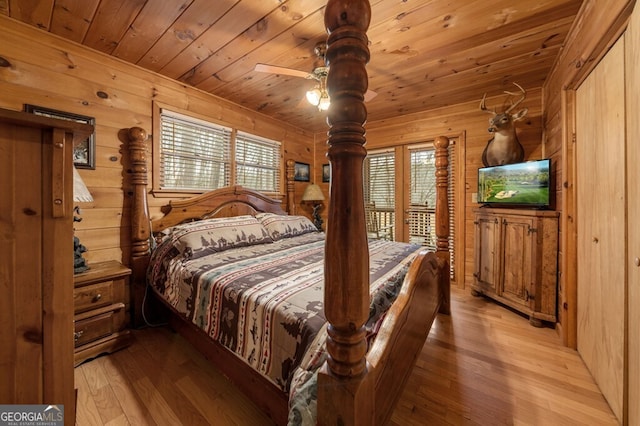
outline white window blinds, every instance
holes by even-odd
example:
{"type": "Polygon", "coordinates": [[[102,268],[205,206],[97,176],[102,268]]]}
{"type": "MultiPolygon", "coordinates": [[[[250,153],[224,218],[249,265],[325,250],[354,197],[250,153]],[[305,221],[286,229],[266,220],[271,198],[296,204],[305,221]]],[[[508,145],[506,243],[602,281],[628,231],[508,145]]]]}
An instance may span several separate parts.
{"type": "MultiPolygon", "coordinates": [[[[435,220],[436,190],[435,161],[435,149],[429,143],[429,147],[421,146],[409,147],[410,153],[410,209],[411,214],[410,223],[410,242],[422,244],[436,250],[435,220]]],[[[455,189],[452,176],[456,176],[456,157],[455,153],[456,145],[456,139],[450,139],[448,162],[449,183],[447,188],[449,204],[449,241],[451,278],[455,280],[455,239],[456,227],[455,189]]]]}
{"type": "Polygon", "coordinates": [[[435,207],[436,201],[435,180],[436,182],[435,169],[435,149],[422,149],[420,150],[410,150],[411,174],[410,183],[411,187],[410,202],[412,204],[426,206],[435,207]]]}
{"type": "Polygon", "coordinates": [[[385,152],[369,152],[365,160],[364,167],[364,178],[365,202],[374,204],[377,209],[389,209],[393,210],[395,206],[395,158],[394,151],[387,151],[385,152]]]}
{"type": "Polygon", "coordinates": [[[189,190],[209,190],[228,186],[230,182],[231,129],[162,109],[160,120],[160,189],[189,190]]]}
{"type": "Polygon", "coordinates": [[[272,192],[277,193],[280,189],[280,160],[281,154],[280,143],[262,138],[242,132],[238,132],[236,136],[236,148],[235,152],[236,164],[236,183],[245,187],[264,192],[272,192]]]}

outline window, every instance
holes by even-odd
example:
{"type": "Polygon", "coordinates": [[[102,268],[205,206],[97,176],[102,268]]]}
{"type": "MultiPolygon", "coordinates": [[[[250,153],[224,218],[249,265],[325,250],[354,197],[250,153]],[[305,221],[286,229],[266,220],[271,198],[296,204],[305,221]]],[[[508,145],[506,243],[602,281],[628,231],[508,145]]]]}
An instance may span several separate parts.
{"type": "MultiPolygon", "coordinates": [[[[435,219],[436,191],[435,160],[435,147],[430,146],[409,146],[410,160],[410,208],[410,235],[409,242],[422,244],[433,250],[436,250],[435,219]]],[[[456,176],[456,157],[455,152],[456,142],[455,138],[450,138],[448,162],[449,183],[447,188],[449,204],[449,240],[451,277],[454,281],[455,261],[455,250],[456,218],[454,176],[456,176]]]]}
{"type": "Polygon", "coordinates": [[[388,208],[393,210],[395,206],[395,156],[393,151],[385,152],[369,152],[365,160],[364,167],[365,195],[364,193],[365,202],[374,204],[378,208],[388,208]]]}
{"type": "Polygon", "coordinates": [[[430,143],[425,146],[409,147],[409,170],[410,176],[408,180],[410,189],[409,196],[409,206],[406,211],[409,218],[409,242],[425,246],[432,250],[436,250],[435,217],[436,193],[435,158],[435,150],[430,143]]]}
{"type": "Polygon", "coordinates": [[[396,168],[394,150],[388,151],[377,151],[369,152],[364,162],[364,198],[367,211],[367,222],[375,221],[375,234],[382,235],[391,240],[395,240],[395,214],[396,192],[395,188],[396,184],[395,178],[396,168]],[[381,234],[381,230],[385,230],[385,232],[381,234]]]}
{"type": "Polygon", "coordinates": [[[261,138],[242,132],[238,132],[236,136],[236,151],[235,155],[236,163],[236,183],[255,190],[265,192],[278,192],[280,179],[280,143],[261,138]]]}
{"type": "Polygon", "coordinates": [[[158,146],[159,154],[155,157],[157,173],[154,173],[155,185],[158,190],[180,192],[184,191],[202,192],[237,184],[259,191],[278,194],[280,190],[281,143],[242,132],[237,132],[230,128],[162,108],[159,112],[159,126],[160,136],[158,146]]]}
{"type": "MultiPolygon", "coordinates": [[[[374,210],[379,227],[394,226],[392,238],[422,245],[434,250],[436,249],[437,238],[435,226],[436,184],[435,165],[435,149],[432,142],[428,141],[415,144],[403,145],[377,150],[369,151],[364,162],[364,187],[365,209],[374,210]]],[[[457,174],[456,166],[458,138],[450,138],[449,153],[449,182],[448,186],[450,231],[449,241],[451,272],[452,279],[456,280],[455,273],[457,254],[455,249],[457,216],[455,183],[457,174]]]]}
{"type": "Polygon", "coordinates": [[[436,196],[435,185],[436,181],[435,170],[435,149],[431,148],[427,149],[410,149],[410,171],[411,175],[410,184],[410,204],[435,206],[436,202],[436,196]]]}

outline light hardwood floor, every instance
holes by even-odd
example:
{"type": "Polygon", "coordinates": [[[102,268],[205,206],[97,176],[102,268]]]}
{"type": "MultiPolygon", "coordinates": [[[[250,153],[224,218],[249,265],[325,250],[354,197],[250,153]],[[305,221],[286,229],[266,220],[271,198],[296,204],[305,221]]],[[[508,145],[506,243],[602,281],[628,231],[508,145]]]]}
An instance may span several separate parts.
{"type": "MultiPolygon", "coordinates": [[[[474,298],[464,291],[452,290],[452,315],[438,317],[392,419],[392,425],[612,425],[618,424],[583,363],[575,351],[563,347],[555,331],[549,328],[538,329],[529,325],[528,320],[484,298],[474,298]]],[[[130,347],[110,355],[100,357],[79,366],[74,370],[78,394],[77,425],[271,425],[270,421],[208,364],[206,360],[179,336],[164,328],[150,328],[134,331],[135,343],[130,347]]]]}

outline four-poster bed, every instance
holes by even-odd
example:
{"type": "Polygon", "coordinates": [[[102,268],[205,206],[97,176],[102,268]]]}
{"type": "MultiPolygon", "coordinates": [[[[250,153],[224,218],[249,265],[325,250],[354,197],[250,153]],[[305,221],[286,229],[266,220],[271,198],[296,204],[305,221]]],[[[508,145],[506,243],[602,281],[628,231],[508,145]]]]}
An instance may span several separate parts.
{"type": "MultiPolygon", "coordinates": [[[[366,33],[370,18],[370,7],[367,1],[330,1],[325,12],[325,23],[329,34],[326,57],[330,68],[328,83],[330,95],[328,154],[332,167],[331,196],[325,237],[317,238],[305,233],[302,237],[321,240],[321,263],[324,298],[323,314],[326,319],[326,360],[317,373],[317,423],[322,424],[385,424],[420,352],[436,314],[449,312],[449,275],[447,177],[448,139],[441,137],[436,139],[437,198],[436,219],[437,252],[416,251],[401,283],[394,303],[380,319],[379,329],[373,341],[367,342],[374,266],[370,264],[371,244],[366,237],[362,167],[366,152],[363,126],[366,118],[363,96],[367,89],[366,63],[369,56],[366,33]]],[[[278,202],[256,192],[238,186],[224,188],[189,199],[171,202],[162,218],[151,220],[148,212],[147,195],[146,132],[138,127],[129,130],[132,195],[132,318],[139,318],[149,268],[152,234],[169,229],[176,235],[186,228],[175,228],[186,221],[239,216],[253,225],[254,218],[274,218],[266,214],[286,215],[278,202]]],[[[173,302],[170,324],[200,350],[227,376],[278,424],[286,423],[288,412],[288,394],[263,375],[250,368],[236,355],[195,325],[195,313],[190,319],[175,312],[176,304],[191,305],[191,299],[185,303],[173,302]]],[[[291,213],[295,204],[292,170],[287,170],[287,206],[291,213]]],[[[181,252],[171,246],[177,256],[195,257],[192,250],[181,252]]],[[[277,235],[266,244],[270,249],[279,243],[277,235]]],[[[258,239],[272,237],[257,230],[258,239]]],[[[243,248],[247,252],[247,241],[256,238],[243,240],[243,248]]]]}

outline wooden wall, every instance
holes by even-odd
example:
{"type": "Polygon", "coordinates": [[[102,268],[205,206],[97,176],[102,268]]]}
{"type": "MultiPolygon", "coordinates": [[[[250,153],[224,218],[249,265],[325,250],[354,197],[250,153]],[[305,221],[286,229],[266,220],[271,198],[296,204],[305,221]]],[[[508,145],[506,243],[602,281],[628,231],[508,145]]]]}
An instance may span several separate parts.
{"type": "Polygon", "coordinates": [[[576,348],[577,277],[576,230],[577,218],[575,212],[575,168],[573,143],[576,132],[575,126],[574,99],[576,89],[624,30],[635,1],[627,0],[613,0],[605,3],[598,0],[586,0],[583,4],[552,71],[543,86],[544,132],[544,142],[548,156],[552,157],[557,167],[556,185],[560,190],[557,199],[557,210],[561,212],[560,259],[560,266],[558,304],[558,321],[561,326],[560,332],[566,345],[576,348]]]}
{"type": "MultiPolygon", "coordinates": [[[[152,133],[152,101],[204,115],[219,123],[271,139],[283,141],[285,158],[310,163],[313,158],[313,134],[248,110],[177,82],[67,41],[0,15],[0,55],[7,63],[0,68],[0,107],[21,111],[24,103],[28,103],[96,118],[96,170],[79,170],[94,199],[93,203],[80,203],[83,221],[75,224],[76,234],[88,249],[85,255],[89,263],[112,259],[129,263],[130,233],[129,216],[130,200],[127,194],[127,154],[123,129],[138,126],[152,133]]],[[[169,202],[168,198],[149,198],[152,217],[160,214],[159,207],[169,202]]],[[[305,183],[296,183],[297,200],[301,198],[305,183]]],[[[151,184],[151,168],[148,179],[151,184]]]]}
{"type": "MultiPolygon", "coordinates": [[[[464,236],[458,240],[462,243],[456,248],[463,253],[460,275],[465,279],[457,279],[457,285],[461,287],[473,281],[474,248],[474,234],[472,209],[479,204],[472,202],[472,194],[477,191],[477,169],[482,166],[481,156],[487,142],[491,137],[487,129],[489,115],[479,110],[480,98],[475,102],[460,104],[449,107],[366,124],[367,149],[372,149],[421,142],[442,135],[452,137],[458,136],[462,142],[460,148],[459,157],[465,162],[457,171],[458,175],[454,178],[461,188],[462,196],[457,201],[456,215],[460,215],[464,236]]],[[[518,123],[517,131],[519,138],[525,149],[525,158],[531,160],[546,157],[541,144],[542,136],[541,88],[527,88],[527,97],[520,106],[529,108],[526,119],[518,123]]],[[[328,198],[329,184],[321,183],[321,164],[329,162],[326,158],[326,134],[316,134],[316,180],[320,185],[328,198]]],[[[506,96],[487,98],[487,106],[500,108],[506,96]]]]}

